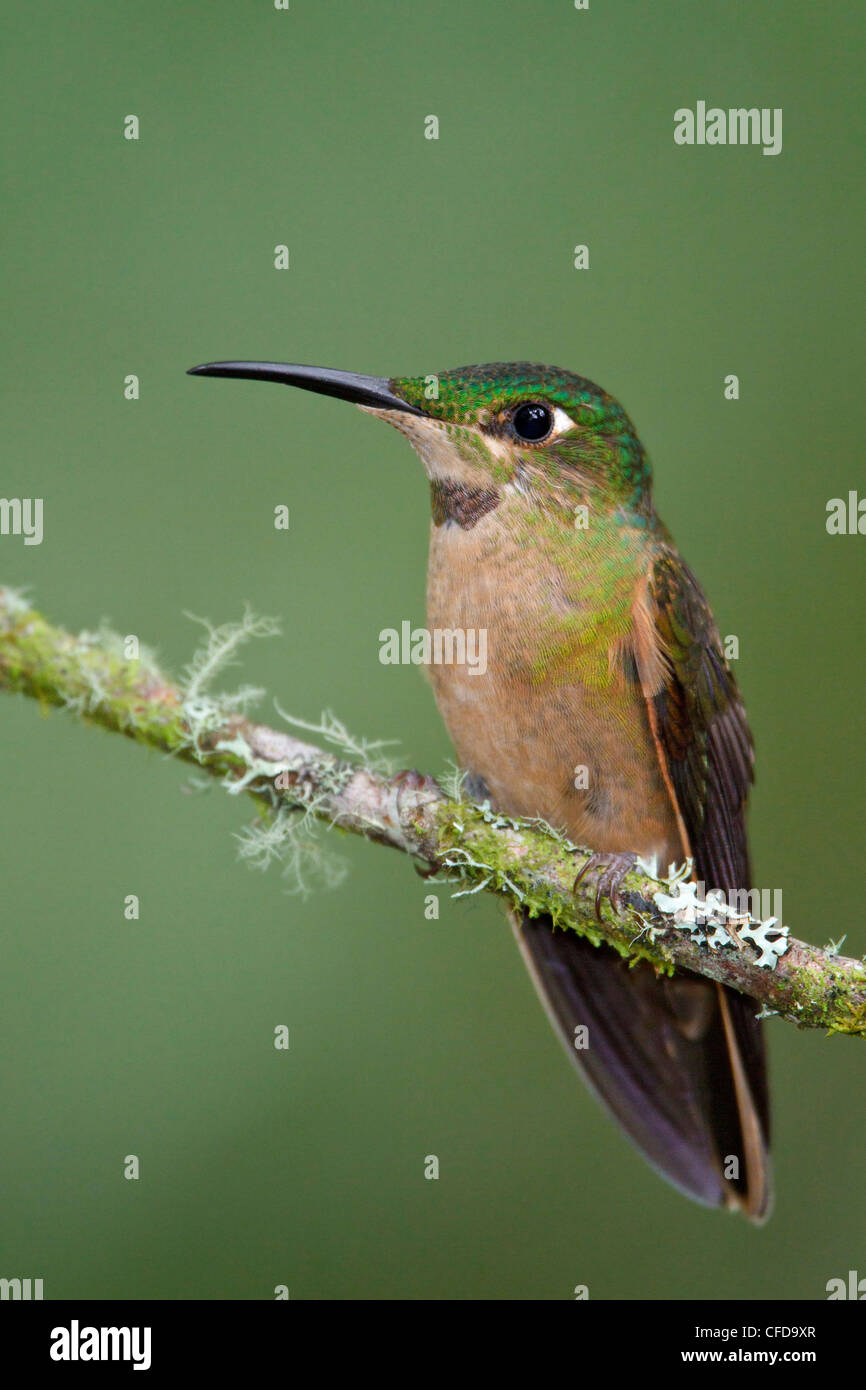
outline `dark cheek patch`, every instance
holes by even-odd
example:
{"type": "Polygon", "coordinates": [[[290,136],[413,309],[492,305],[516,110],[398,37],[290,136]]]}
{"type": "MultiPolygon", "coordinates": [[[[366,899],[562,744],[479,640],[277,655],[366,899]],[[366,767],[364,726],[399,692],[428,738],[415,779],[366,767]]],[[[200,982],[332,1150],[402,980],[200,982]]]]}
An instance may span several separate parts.
{"type": "Polygon", "coordinates": [[[431,482],[431,506],[433,522],[437,527],[447,523],[455,523],[465,530],[470,530],[488,513],[497,507],[501,499],[499,491],[494,488],[472,488],[451,479],[436,479],[431,482]]]}

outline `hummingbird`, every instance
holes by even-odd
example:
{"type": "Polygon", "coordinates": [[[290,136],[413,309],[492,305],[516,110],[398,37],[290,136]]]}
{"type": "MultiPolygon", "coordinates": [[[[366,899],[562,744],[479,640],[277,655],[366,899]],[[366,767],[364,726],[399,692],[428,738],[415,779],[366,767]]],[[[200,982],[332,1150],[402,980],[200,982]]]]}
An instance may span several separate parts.
{"type": "MultiPolygon", "coordinates": [[[[382,378],[304,365],[234,361],[201,364],[191,374],[274,381],[350,401],[399,430],[420,457],[430,486],[431,514],[427,585],[427,628],[486,632],[487,664],[483,674],[451,661],[428,666],[433,691],[472,795],[509,815],[541,818],[593,852],[576,877],[598,869],[596,911],[606,899],[619,908],[622,878],[638,856],[663,868],[690,860],[697,881],[728,894],[752,888],[745,815],[755,756],[745,710],[707,600],[653,507],[651,464],[629,417],[617,401],[592,381],[557,367],[520,362],[474,365],[419,377],[382,378]]],[[[770,1211],[769,1103],[764,1037],[750,998],[686,970],[661,978],[647,961],[632,963],[545,918],[511,912],[515,936],[547,1014],[577,1070],[649,1164],[680,1191],[705,1206],[738,1210],[760,1223],[770,1211]]]]}

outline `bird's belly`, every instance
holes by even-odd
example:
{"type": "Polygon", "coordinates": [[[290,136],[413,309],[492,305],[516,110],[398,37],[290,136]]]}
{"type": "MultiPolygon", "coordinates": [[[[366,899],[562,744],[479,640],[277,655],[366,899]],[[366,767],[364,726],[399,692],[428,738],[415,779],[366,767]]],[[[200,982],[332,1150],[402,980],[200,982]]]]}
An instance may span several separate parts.
{"type": "MultiPolygon", "coordinates": [[[[484,677],[471,677],[456,667],[431,667],[431,677],[438,706],[455,746],[460,765],[483,779],[494,805],[519,816],[538,816],[565,830],[573,840],[594,849],[656,855],[663,867],[684,857],[668,795],[657,769],[657,758],[648,729],[646,740],[626,735],[616,711],[601,711],[575,686],[561,686],[552,690],[502,687],[484,677]]],[[[635,722],[643,712],[635,708],[635,722]]]]}
{"type": "Polygon", "coordinates": [[[634,851],[657,859],[662,867],[685,858],[676,817],[661,772],[641,689],[620,670],[606,683],[588,687],[559,675],[547,679],[531,677],[516,644],[531,638],[532,623],[480,587],[458,588],[443,576],[428,588],[428,627],[482,629],[486,632],[486,669],[483,673],[466,664],[431,664],[429,673],[435,697],[462,767],[484,780],[493,804],[511,814],[543,818],[569,835],[575,842],[600,851],[634,851]]]}

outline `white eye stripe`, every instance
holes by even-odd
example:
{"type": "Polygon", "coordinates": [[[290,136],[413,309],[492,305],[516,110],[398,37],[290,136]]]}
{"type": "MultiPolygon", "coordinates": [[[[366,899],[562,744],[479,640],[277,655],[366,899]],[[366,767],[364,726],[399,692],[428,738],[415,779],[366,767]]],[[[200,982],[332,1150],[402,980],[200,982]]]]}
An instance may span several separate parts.
{"type": "Polygon", "coordinates": [[[575,423],[558,405],[553,412],[553,433],[561,434],[575,428],[575,423]]]}

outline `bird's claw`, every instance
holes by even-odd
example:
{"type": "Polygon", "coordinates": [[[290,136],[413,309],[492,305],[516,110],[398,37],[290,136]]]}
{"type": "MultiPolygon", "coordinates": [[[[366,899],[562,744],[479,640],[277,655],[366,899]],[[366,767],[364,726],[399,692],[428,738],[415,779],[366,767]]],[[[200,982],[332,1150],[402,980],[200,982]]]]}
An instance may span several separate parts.
{"type": "Polygon", "coordinates": [[[591,854],[576,876],[572,888],[573,893],[577,891],[578,886],[588,871],[604,866],[598,877],[595,904],[596,917],[601,921],[601,904],[606,897],[616,912],[621,913],[623,906],[620,890],[623,878],[636,866],[636,855],[629,853],[611,853],[607,854],[599,852],[591,854]]]}

